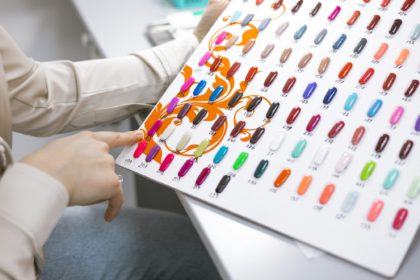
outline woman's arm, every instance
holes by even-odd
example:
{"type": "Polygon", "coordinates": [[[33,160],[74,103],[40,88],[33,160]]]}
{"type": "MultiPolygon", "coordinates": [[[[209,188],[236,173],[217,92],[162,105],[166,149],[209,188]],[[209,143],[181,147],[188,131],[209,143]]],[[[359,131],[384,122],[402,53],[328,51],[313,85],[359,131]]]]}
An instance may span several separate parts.
{"type": "Polygon", "coordinates": [[[0,28],[0,49],[2,56],[8,58],[3,62],[9,87],[9,95],[11,103],[14,131],[40,136],[49,135],[61,132],[74,130],[121,119],[141,110],[149,108],[158,100],[199,42],[193,34],[155,48],[123,57],[79,62],[62,61],[52,62],[37,62],[25,56],[5,30],[0,28]]]}

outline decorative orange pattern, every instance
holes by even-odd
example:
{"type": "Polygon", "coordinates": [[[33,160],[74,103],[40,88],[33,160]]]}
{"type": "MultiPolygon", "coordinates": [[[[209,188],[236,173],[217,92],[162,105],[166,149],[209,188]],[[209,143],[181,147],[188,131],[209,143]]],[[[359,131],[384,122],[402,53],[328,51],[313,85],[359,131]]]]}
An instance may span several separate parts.
{"type": "MultiPolygon", "coordinates": [[[[244,81],[239,82],[238,86],[235,90],[235,81],[234,77],[226,78],[227,73],[231,66],[230,60],[220,54],[225,51],[225,47],[220,45],[213,47],[218,35],[223,31],[226,31],[233,26],[241,24],[236,22],[230,23],[215,31],[211,36],[208,42],[208,50],[212,52],[212,56],[205,66],[210,67],[213,60],[217,57],[222,58],[222,63],[215,73],[214,82],[207,89],[205,93],[192,98],[190,92],[194,85],[188,91],[181,93],[180,91],[176,96],[181,99],[176,108],[171,114],[167,115],[166,110],[167,106],[159,102],[155,107],[143,124],[141,130],[146,133],[151,127],[157,119],[161,118],[163,122],[161,127],[154,137],[147,139],[149,143],[148,147],[144,153],[148,155],[150,148],[157,144],[157,140],[163,131],[172,123],[177,126],[181,125],[185,121],[191,122],[201,109],[206,109],[208,113],[204,121],[209,122],[214,122],[220,115],[224,115],[223,110],[228,107],[229,101],[236,92],[246,92],[248,84],[244,81]],[[214,103],[209,103],[209,98],[213,90],[218,86],[224,86],[224,91],[214,103]],[[183,120],[179,120],[176,116],[185,103],[191,103],[192,107],[183,120]]],[[[206,150],[205,154],[210,152],[219,146],[228,132],[229,120],[223,124],[223,126],[211,137],[209,146],[206,150]]],[[[259,33],[258,28],[254,25],[250,24],[243,29],[245,29],[239,41],[234,47],[243,47],[250,40],[258,38],[259,33]]],[[[245,95],[236,106],[232,126],[236,126],[239,112],[243,112],[247,104],[257,95],[245,95]]],[[[165,142],[164,145],[167,151],[188,157],[193,156],[194,151],[198,144],[196,143],[188,145],[183,151],[178,153],[165,142]]],[[[253,132],[256,128],[247,127],[241,132],[240,141],[245,142],[249,141],[253,132]]],[[[193,69],[189,65],[185,65],[180,74],[184,77],[184,82],[193,75],[193,69]]],[[[285,11],[284,5],[272,19],[272,21],[282,16],[285,11]]],[[[162,149],[153,160],[161,164],[162,158],[162,149]]],[[[267,98],[263,97],[263,101],[271,105],[271,103],[267,98]]],[[[231,17],[225,17],[222,20],[227,23],[231,17]]],[[[231,38],[232,34],[228,33],[227,39],[231,38]]],[[[262,126],[264,126],[270,121],[266,121],[262,126]]],[[[256,22],[262,21],[260,20],[253,20],[256,22]]]]}

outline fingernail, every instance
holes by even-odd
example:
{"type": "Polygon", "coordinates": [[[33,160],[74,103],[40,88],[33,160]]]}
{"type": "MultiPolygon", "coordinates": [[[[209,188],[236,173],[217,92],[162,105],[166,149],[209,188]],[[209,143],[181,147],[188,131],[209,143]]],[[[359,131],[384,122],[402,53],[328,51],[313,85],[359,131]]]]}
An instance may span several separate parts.
{"type": "Polygon", "coordinates": [[[134,135],[139,138],[143,139],[144,137],[144,133],[140,130],[136,130],[138,131],[134,131],[134,135]]]}
{"type": "Polygon", "coordinates": [[[110,214],[108,210],[107,209],[104,215],[104,220],[108,223],[110,223],[112,221],[112,217],[111,219],[110,214]]]}

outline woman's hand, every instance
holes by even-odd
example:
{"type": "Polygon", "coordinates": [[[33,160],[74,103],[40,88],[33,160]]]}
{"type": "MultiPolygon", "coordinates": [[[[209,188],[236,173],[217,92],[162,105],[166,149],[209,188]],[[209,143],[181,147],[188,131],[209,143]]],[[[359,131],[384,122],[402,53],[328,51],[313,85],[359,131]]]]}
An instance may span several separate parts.
{"type": "Polygon", "coordinates": [[[45,172],[59,181],[64,185],[68,192],[70,197],[70,205],[88,205],[98,203],[104,201],[108,201],[108,207],[103,218],[110,223],[118,214],[123,204],[123,192],[121,183],[119,178],[115,171],[115,162],[113,157],[109,154],[109,150],[116,147],[134,144],[143,138],[143,134],[139,132],[118,133],[112,132],[82,132],[75,135],[57,140],[50,143],[43,148],[31,155],[26,157],[21,161],[45,172]]]}
{"type": "Polygon", "coordinates": [[[209,3],[201,20],[194,32],[195,35],[200,42],[202,41],[204,37],[208,32],[216,20],[220,15],[226,7],[229,1],[227,0],[210,0],[209,3]]]}

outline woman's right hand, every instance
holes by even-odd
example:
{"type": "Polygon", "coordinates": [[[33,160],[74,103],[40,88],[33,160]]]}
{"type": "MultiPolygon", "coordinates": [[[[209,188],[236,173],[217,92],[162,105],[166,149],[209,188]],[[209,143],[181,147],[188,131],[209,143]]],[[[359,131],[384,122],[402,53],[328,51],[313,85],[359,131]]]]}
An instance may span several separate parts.
{"type": "Polygon", "coordinates": [[[120,133],[112,132],[83,132],[51,142],[43,148],[32,154],[24,158],[22,162],[42,170],[62,183],[68,191],[70,198],[70,205],[88,205],[98,203],[104,201],[108,201],[108,207],[104,215],[105,220],[109,222],[113,220],[118,214],[123,204],[123,195],[122,186],[119,178],[115,171],[115,159],[109,154],[109,150],[117,147],[135,144],[143,138],[143,134],[137,131],[135,132],[120,133]]]}

